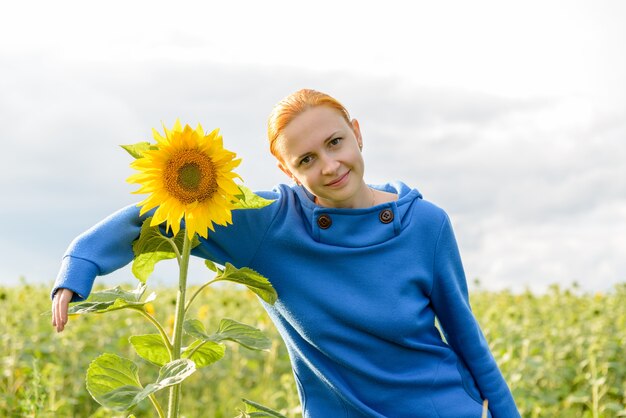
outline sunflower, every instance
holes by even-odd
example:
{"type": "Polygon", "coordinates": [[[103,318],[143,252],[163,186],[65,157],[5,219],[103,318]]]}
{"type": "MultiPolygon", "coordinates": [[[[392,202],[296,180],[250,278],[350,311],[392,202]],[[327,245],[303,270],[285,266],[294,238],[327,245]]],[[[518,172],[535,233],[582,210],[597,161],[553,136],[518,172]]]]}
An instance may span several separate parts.
{"type": "Polygon", "coordinates": [[[214,231],[213,224],[224,225],[232,223],[231,213],[235,196],[242,193],[233,179],[242,177],[231,171],[240,164],[241,159],[235,159],[236,154],[223,148],[222,138],[217,129],[205,135],[200,123],[194,131],[188,124],[183,129],[178,119],[170,131],[164,125],[165,137],[153,129],[153,136],[157,143],[153,145],[130,165],[140,172],[130,176],[126,181],[142,186],[134,193],[150,195],[140,203],[140,216],[157,206],[151,222],[152,227],[166,222],[166,229],[175,235],[179,232],[182,218],[184,217],[188,239],[192,239],[196,232],[206,239],[209,228],[214,231]]]}

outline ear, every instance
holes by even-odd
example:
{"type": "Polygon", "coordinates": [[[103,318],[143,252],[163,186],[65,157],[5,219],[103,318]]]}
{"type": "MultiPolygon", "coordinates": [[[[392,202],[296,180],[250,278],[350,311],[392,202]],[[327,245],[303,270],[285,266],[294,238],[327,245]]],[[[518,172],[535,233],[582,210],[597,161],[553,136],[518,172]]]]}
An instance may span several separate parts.
{"type": "Polygon", "coordinates": [[[278,168],[295,182],[299,185],[300,185],[300,183],[287,167],[280,161],[277,161],[277,164],[278,168]]]}
{"type": "Polygon", "coordinates": [[[362,134],[361,136],[360,126],[357,119],[352,119],[351,123],[353,132],[354,132],[359,148],[362,149],[363,145],[362,134]]]}

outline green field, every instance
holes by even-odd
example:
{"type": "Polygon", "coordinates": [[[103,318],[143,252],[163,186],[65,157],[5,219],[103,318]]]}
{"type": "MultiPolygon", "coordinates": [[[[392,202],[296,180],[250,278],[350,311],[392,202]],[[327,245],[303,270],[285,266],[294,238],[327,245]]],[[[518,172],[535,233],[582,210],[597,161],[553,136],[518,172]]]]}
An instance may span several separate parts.
{"type": "MultiPolygon", "coordinates": [[[[587,294],[575,288],[563,289],[554,286],[545,294],[475,291],[471,296],[473,308],[524,417],[626,417],[626,283],[605,294],[587,294]]],[[[116,415],[100,408],[85,389],[84,376],[89,363],[101,353],[108,352],[130,358],[141,365],[140,375],[145,384],[156,376],[156,369],[137,356],[128,342],[128,335],[153,333],[150,325],[140,316],[128,311],[72,317],[65,332],[56,335],[50,324],[48,286],[24,284],[18,287],[0,287],[0,326],[3,331],[0,344],[1,377],[0,382],[0,417],[108,417],[116,415]]],[[[265,330],[274,342],[271,351],[257,352],[229,343],[224,359],[198,372],[184,382],[182,408],[185,417],[235,417],[244,397],[271,407],[290,417],[299,417],[298,401],[286,351],[267,316],[253,294],[233,285],[204,291],[191,316],[202,320],[208,329],[215,329],[221,317],[229,317],[265,330]]],[[[170,289],[157,289],[158,303],[174,304],[174,292],[170,289]]],[[[133,412],[138,417],[150,417],[154,414],[148,401],[143,401],[133,412]]],[[[155,315],[171,327],[171,319],[157,310],[155,315]]]]}

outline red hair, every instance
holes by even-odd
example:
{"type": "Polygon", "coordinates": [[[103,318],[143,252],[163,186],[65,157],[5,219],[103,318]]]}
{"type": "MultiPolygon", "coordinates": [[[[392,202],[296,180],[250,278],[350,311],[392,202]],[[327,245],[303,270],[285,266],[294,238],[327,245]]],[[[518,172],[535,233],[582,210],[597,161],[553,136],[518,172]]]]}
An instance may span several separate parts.
{"type": "Polygon", "coordinates": [[[276,104],[270,114],[268,121],[268,138],[271,152],[276,158],[280,160],[277,150],[277,140],[286,126],[297,116],[308,109],[319,106],[327,106],[339,111],[349,125],[351,124],[350,116],[346,108],[338,101],[332,97],[324,93],[310,89],[302,89],[289,95],[276,104]]]}

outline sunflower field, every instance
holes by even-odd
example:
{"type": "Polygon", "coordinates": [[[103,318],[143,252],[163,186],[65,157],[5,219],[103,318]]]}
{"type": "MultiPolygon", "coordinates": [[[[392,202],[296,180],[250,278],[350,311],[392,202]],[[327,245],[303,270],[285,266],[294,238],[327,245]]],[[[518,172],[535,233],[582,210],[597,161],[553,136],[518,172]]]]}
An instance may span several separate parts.
{"type": "MultiPolygon", "coordinates": [[[[553,285],[545,294],[498,292],[477,289],[471,295],[472,306],[503,373],[512,390],[523,417],[626,417],[626,282],[605,293],[586,294],[575,286],[565,289],[553,285]]],[[[122,311],[105,314],[72,317],[64,333],[56,334],[50,324],[49,286],[24,283],[20,286],[0,287],[0,326],[3,331],[0,341],[0,417],[127,417],[101,408],[90,396],[85,387],[85,373],[91,361],[103,352],[114,352],[137,362],[146,369],[141,375],[151,375],[151,366],[137,356],[128,341],[129,336],[150,332],[150,325],[138,315],[122,311]]],[[[185,417],[236,417],[244,406],[241,399],[245,398],[268,406],[291,418],[300,417],[297,394],[285,348],[268,317],[252,293],[235,285],[220,287],[204,293],[193,309],[193,316],[201,320],[209,328],[215,328],[221,318],[227,317],[259,327],[273,340],[270,351],[252,351],[235,344],[227,344],[224,360],[191,376],[184,384],[182,411],[185,417]]],[[[153,411],[149,403],[143,400],[132,412],[137,417],[152,417],[153,411]]],[[[175,290],[166,288],[154,289],[160,300],[175,302],[175,290]]],[[[171,327],[174,318],[161,317],[158,311],[153,314],[171,327]]]]}

